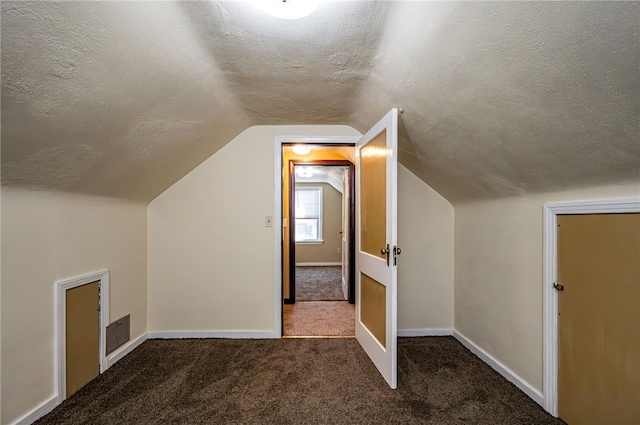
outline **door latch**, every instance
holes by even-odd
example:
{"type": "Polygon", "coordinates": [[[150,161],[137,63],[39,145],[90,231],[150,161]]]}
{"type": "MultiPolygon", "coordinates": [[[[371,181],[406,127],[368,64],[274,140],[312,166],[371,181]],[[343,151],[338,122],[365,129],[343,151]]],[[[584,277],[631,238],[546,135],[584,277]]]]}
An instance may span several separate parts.
{"type": "Polygon", "coordinates": [[[401,252],[402,252],[400,247],[394,246],[393,249],[393,265],[396,266],[397,264],[397,256],[401,254],[401,252]]]}
{"type": "Polygon", "coordinates": [[[564,286],[559,284],[556,282],[554,282],[553,285],[554,288],[559,291],[563,291],[564,290],[564,286]]]}

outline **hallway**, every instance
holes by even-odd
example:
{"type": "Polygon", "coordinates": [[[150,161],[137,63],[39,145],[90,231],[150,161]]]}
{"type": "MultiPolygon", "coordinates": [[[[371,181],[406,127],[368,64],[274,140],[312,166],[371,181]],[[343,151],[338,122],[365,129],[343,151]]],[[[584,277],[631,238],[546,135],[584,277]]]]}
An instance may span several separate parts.
{"type": "Polygon", "coordinates": [[[355,306],[344,299],[341,282],[341,266],[297,266],[296,271],[296,304],[284,304],[284,337],[355,337],[355,306]]]}
{"type": "Polygon", "coordinates": [[[302,337],[306,336],[319,337],[355,337],[355,305],[350,304],[346,301],[299,301],[294,304],[284,305],[284,337],[302,337]]]}

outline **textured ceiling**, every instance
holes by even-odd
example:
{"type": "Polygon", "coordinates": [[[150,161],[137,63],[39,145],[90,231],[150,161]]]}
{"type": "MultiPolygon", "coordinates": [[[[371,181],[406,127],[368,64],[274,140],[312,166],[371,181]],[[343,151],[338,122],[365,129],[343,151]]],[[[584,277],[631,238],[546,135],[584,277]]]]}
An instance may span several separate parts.
{"type": "Polygon", "coordinates": [[[363,133],[392,107],[403,106],[400,161],[451,201],[499,197],[585,186],[640,180],[640,6],[632,2],[325,2],[309,17],[292,21],[271,17],[245,2],[2,2],[1,32],[2,102],[2,184],[83,192],[145,200],[153,198],[249,126],[264,124],[347,124],[363,133]]]}

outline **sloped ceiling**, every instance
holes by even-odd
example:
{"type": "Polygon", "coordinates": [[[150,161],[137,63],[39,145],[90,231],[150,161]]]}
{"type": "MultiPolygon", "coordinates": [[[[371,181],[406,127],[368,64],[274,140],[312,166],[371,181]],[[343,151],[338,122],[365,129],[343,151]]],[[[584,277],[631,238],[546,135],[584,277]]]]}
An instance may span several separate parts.
{"type": "Polygon", "coordinates": [[[145,200],[153,198],[249,126],[265,124],[347,124],[363,133],[392,107],[402,107],[400,161],[452,202],[640,180],[640,6],[632,2],[323,2],[312,15],[294,22],[271,17],[247,2],[3,2],[1,27],[2,107],[2,184],[33,188],[67,190],[145,200]]]}
{"type": "Polygon", "coordinates": [[[295,178],[296,184],[301,183],[325,183],[333,187],[337,191],[342,194],[344,189],[343,186],[345,175],[345,171],[348,167],[342,166],[296,166],[296,174],[295,178]],[[301,173],[297,173],[299,169],[301,173]]]}

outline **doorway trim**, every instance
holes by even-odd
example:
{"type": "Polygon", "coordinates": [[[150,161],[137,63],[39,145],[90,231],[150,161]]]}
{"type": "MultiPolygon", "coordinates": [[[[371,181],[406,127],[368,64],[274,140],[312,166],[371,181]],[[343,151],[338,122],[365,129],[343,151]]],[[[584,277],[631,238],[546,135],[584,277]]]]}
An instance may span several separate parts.
{"type": "Polygon", "coordinates": [[[640,213],[640,198],[622,198],[618,199],[549,203],[543,204],[543,404],[544,409],[555,417],[558,417],[558,322],[557,318],[558,308],[558,295],[552,284],[557,282],[558,263],[557,258],[557,216],[568,214],[601,214],[624,213],[640,213]]]}
{"type": "Polygon", "coordinates": [[[108,368],[106,353],[106,327],[109,321],[109,270],[104,270],[78,277],[55,282],[55,334],[56,350],[55,354],[56,368],[55,375],[57,391],[57,400],[58,404],[62,403],[66,398],[66,291],[83,285],[98,281],[99,289],[99,305],[100,311],[99,318],[100,322],[99,335],[99,353],[100,375],[108,368]]]}
{"type": "Polygon", "coordinates": [[[283,320],[283,283],[282,279],[283,273],[282,269],[283,265],[282,256],[283,230],[282,193],[283,187],[283,173],[289,171],[283,170],[282,155],[282,151],[283,145],[298,143],[325,145],[336,145],[355,144],[362,136],[305,136],[281,135],[275,136],[274,153],[274,176],[275,180],[274,201],[274,310],[274,337],[278,338],[282,338],[283,320]]]}
{"type": "MultiPolygon", "coordinates": [[[[337,159],[329,160],[324,160],[320,159],[312,160],[297,159],[295,160],[290,160],[290,169],[288,170],[289,186],[289,218],[290,222],[295,222],[295,166],[338,166],[347,167],[350,177],[351,185],[349,189],[350,193],[350,203],[349,208],[350,212],[349,223],[349,244],[351,248],[349,254],[350,267],[349,274],[349,292],[348,303],[355,304],[355,270],[353,266],[355,263],[355,216],[356,212],[355,205],[355,164],[348,160],[341,160],[337,159]]],[[[289,236],[289,298],[285,299],[285,303],[291,304],[295,304],[295,285],[296,255],[295,226],[290,225],[289,236]]]]}

